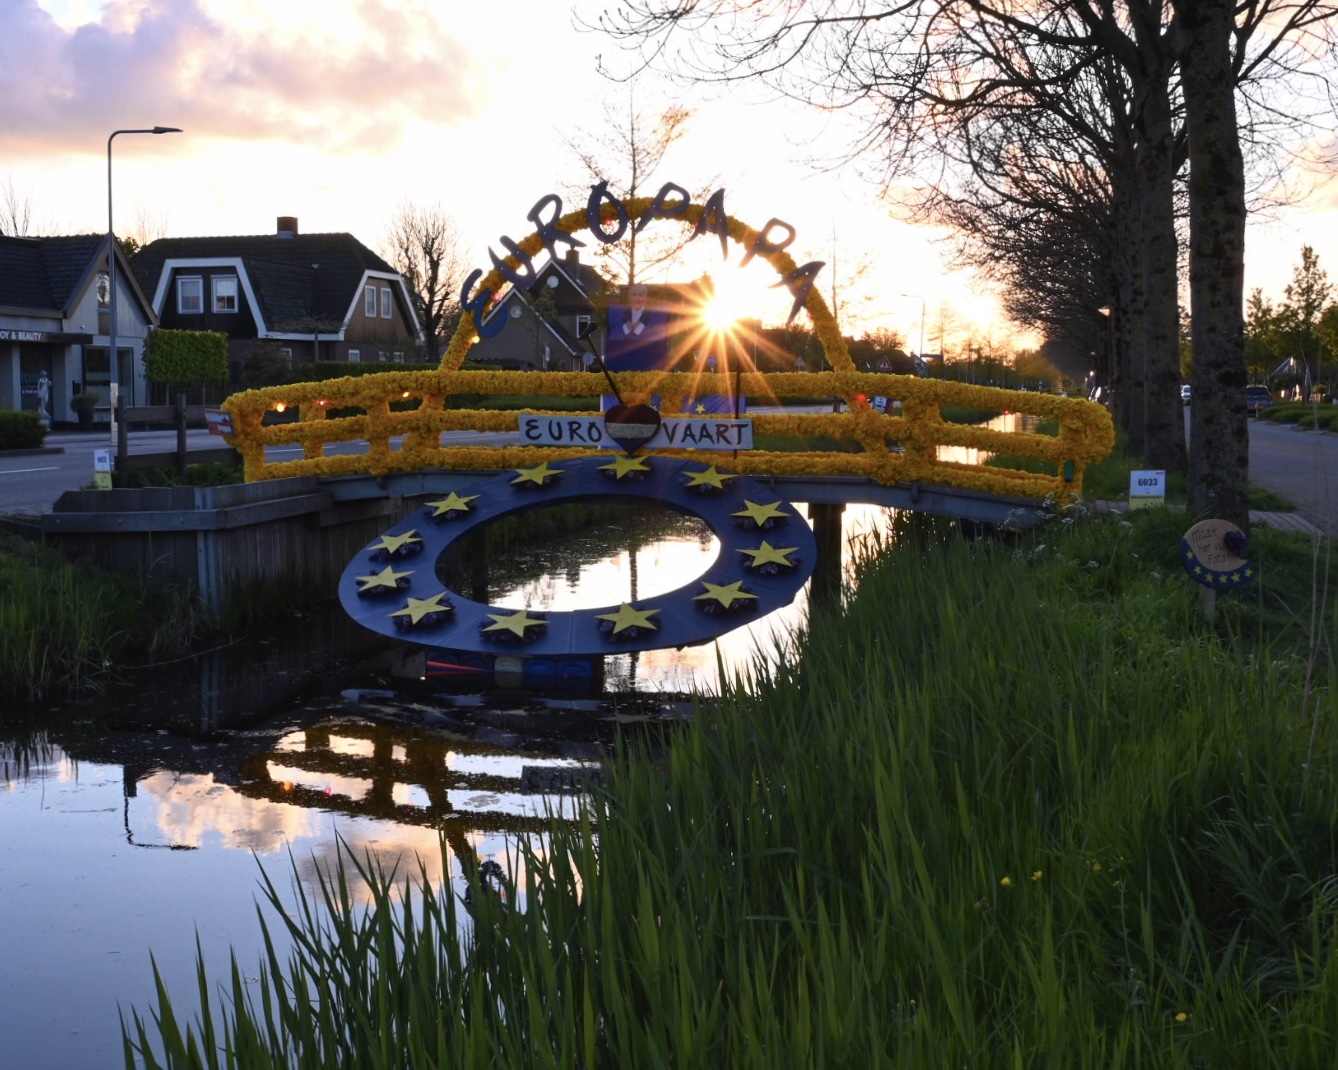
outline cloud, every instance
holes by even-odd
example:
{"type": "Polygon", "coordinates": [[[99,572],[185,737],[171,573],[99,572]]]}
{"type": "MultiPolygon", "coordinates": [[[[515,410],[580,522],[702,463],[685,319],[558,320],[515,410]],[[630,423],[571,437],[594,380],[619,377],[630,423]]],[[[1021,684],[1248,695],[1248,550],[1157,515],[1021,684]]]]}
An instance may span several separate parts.
{"type": "Polygon", "coordinates": [[[34,0],[0,0],[0,111],[0,161],[17,150],[54,152],[100,146],[113,129],[159,124],[177,126],[196,136],[281,141],[346,153],[390,148],[400,142],[410,122],[449,126],[471,119],[477,109],[482,78],[476,59],[421,2],[363,2],[346,9],[336,3],[279,7],[281,21],[266,23],[211,14],[203,0],[112,0],[99,21],[64,29],[34,0]]]}

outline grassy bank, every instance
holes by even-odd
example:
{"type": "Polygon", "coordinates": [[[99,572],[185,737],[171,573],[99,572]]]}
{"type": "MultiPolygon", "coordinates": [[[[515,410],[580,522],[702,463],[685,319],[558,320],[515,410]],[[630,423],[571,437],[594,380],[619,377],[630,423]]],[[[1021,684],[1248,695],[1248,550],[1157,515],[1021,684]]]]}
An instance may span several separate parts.
{"type": "Polygon", "coordinates": [[[140,664],[182,655],[200,635],[202,626],[195,604],[181,592],[158,592],[143,584],[109,574],[97,567],[72,563],[53,549],[0,533],[0,693],[0,697],[27,702],[53,691],[76,691],[88,687],[108,671],[128,662],[140,664]]]}
{"type": "Polygon", "coordinates": [[[1157,509],[1130,518],[1062,518],[1017,541],[906,538],[859,565],[859,592],[839,615],[819,616],[777,669],[703,707],[659,761],[625,754],[583,826],[556,828],[524,875],[524,911],[475,892],[471,921],[449,892],[415,891],[409,908],[384,885],[370,914],[351,908],[336,879],[328,888],[337,926],[288,914],[299,948],[291,962],[238,963],[233,978],[200,979],[206,995],[221,980],[227,1005],[185,1041],[183,1008],[128,1023],[134,1044],[166,1045],[171,1066],[497,1066],[1330,1067],[1337,1020],[1338,733],[1333,598],[1318,609],[1308,541],[1262,530],[1251,548],[1262,582],[1222,598],[1211,626],[1177,558],[1183,519],[1157,509]]]}

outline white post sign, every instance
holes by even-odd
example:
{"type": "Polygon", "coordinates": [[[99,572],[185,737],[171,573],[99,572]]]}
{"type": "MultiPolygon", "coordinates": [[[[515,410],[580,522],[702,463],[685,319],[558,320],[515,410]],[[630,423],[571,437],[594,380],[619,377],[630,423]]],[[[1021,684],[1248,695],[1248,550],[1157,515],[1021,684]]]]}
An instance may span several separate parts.
{"type": "Polygon", "coordinates": [[[112,489],[112,449],[96,449],[94,453],[94,484],[97,489],[112,489]]]}
{"type": "Polygon", "coordinates": [[[1133,509],[1165,504],[1166,482],[1166,474],[1164,470],[1135,470],[1130,472],[1129,507],[1133,509]]]}

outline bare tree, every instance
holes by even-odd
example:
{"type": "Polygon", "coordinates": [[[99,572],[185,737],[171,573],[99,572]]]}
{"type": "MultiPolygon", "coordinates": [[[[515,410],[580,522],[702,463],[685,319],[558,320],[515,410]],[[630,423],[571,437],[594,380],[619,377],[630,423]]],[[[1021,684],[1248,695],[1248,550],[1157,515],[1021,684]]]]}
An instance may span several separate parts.
{"type": "Polygon", "coordinates": [[[419,359],[431,363],[439,358],[439,342],[453,332],[461,314],[458,296],[467,267],[462,238],[452,218],[437,204],[424,207],[406,199],[400,203],[387,225],[385,242],[387,258],[401,275],[411,296],[423,335],[419,359]]]}
{"type": "Polygon", "coordinates": [[[33,220],[33,205],[31,189],[20,191],[15,185],[12,175],[7,175],[0,189],[0,235],[7,235],[13,237],[21,237],[30,235],[33,220]]]}
{"type": "MultiPolygon", "coordinates": [[[[578,136],[567,143],[594,185],[607,180],[609,191],[623,201],[657,194],[664,182],[660,169],[671,147],[687,135],[691,111],[675,104],[656,112],[642,112],[636,108],[633,89],[629,88],[626,105],[605,105],[605,126],[599,131],[580,130],[578,136]]],[[[612,276],[631,286],[648,271],[673,259],[693,236],[690,232],[677,236],[662,228],[652,234],[641,231],[633,224],[620,242],[599,245],[594,254],[612,276]]],[[[703,202],[715,180],[710,179],[685,192],[697,203],[703,202]]],[[[583,203],[589,189],[568,189],[573,198],[583,203]]]]}

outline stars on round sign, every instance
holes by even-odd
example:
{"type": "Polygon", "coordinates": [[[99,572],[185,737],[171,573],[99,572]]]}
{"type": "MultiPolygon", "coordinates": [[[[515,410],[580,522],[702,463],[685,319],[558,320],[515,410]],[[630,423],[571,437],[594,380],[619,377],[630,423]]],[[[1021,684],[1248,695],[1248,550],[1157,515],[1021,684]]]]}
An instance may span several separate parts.
{"type": "Polygon", "coordinates": [[[485,636],[513,641],[527,641],[535,637],[528,634],[529,629],[541,630],[547,628],[547,621],[543,618],[529,616],[528,609],[509,614],[501,614],[489,613],[485,615],[493,622],[482,626],[481,630],[485,636]]]}
{"type": "Polygon", "coordinates": [[[464,515],[472,509],[470,503],[477,499],[479,495],[462,496],[453,491],[445,498],[425,503],[425,509],[428,513],[429,519],[437,520],[444,519],[454,519],[459,515],[464,515]]]}
{"type": "Polygon", "coordinates": [[[597,615],[598,620],[609,623],[600,625],[601,629],[616,637],[625,632],[630,633],[628,637],[634,637],[639,634],[640,629],[655,630],[659,627],[650,618],[662,611],[657,608],[638,610],[624,602],[617,610],[611,613],[597,615]]]}
{"type": "Polygon", "coordinates": [[[609,464],[599,466],[600,471],[608,472],[614,479],[621,479],[631,473],[646,473],[650,472],[648,458],[644,456],[631,456],[623,454],[615,456],[609,464]]]}
{"type": "Polygon", "coordinates": [[[555,478],[562,473],[562,469],[551,468],[547,460],[538,465],[528,468],[514,469],[518,473],[516,478],[511,480],[512,484],[521,487],[534,486],[541,487],[545,486],[548,480],[555,478]]]}
{"type": "Polygon", "coordinates": [[[709,612],[718,612],[722,610],[754,609],[758,598],[756,594],[743,589],[743,580],[724,585],[716,584],[702,580],[706,592],[695,596],[693,601],[703,603],[699,608],[709,612]]]}
{"type": "Polygon", "coordinates": [[[700,493],[708,488],[719,491],[724,491],[726,481],[736,479],[736,475],[719,472],[715,466],[711,465],[704,471],[687,473],[687,481],[683,484],[686,489],[695,489],[700,493]]]}
{"type": "Polygon", "coordinates": [[[389,558],[399,558],[422,552],[422,541],[414,528],[404,533],[397,535],[384,535],[369,548],[373,560],[383,560],[389,558]]]}
{"type": "Polygon", "coordinates": [[[433,625],[455,610],[450,601],[444,601],[447,592],[442,591],[426,599],[409,597],[404,608],[388,615],[394,620],[397,627],[404,628],[433,625]]]}
{"type": "Polygon", "coordinates": [[[358,590],[358,595],[373,596],[395,592],[406,588],[409,584],[407,577],[413,575],[411,570],[396,572],[392,566],[388,566],[380,572],[365,576],[356,577],[356,581],[359,585],[358,590]]]}
{"type": "Polygon", "coordinates": [[[789,560],[789,555],[794,554],[799,547],[779,548],[773,547],[764,539],[759,547],[751,549],[740,549],[741,553],[751,558],[750,567],[755,570],[768,572],[773,574],[781,569],[790,569],[795,567],[795,562],[789,560]]]}
{"type": "Polygon", "coordinates": [[[777,521],[783,521],[788,519],[790,515],[781,508],[779,501],[767,504],[760,504],[745,499],[745,508],[731,514],[735,517],[741,518],[740,522],[746,525],[750,522],[756,528],[769,528],[777,521]]]}

